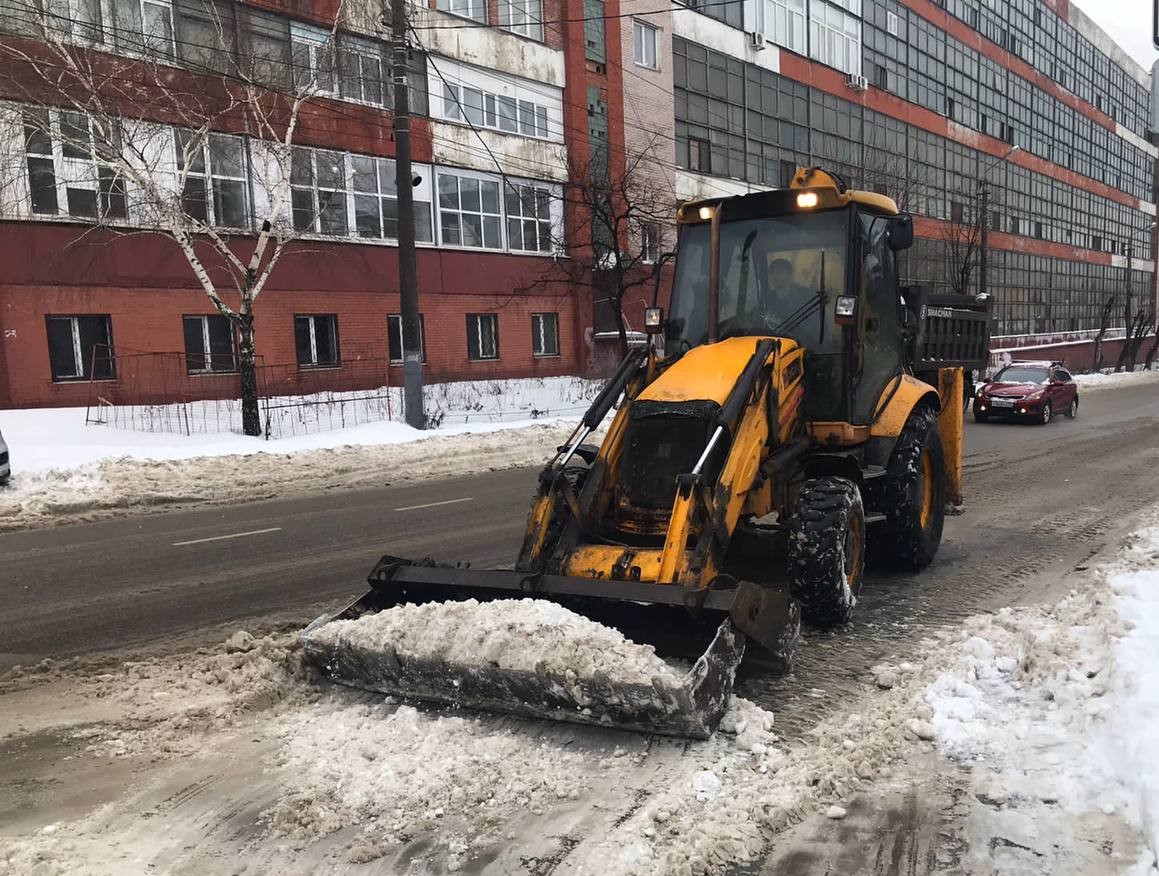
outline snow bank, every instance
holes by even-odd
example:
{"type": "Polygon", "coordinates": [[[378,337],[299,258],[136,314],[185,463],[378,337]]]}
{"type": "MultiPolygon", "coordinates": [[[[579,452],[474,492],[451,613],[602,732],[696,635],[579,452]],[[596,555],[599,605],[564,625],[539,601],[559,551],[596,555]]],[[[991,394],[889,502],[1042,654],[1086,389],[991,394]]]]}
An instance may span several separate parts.
{"type": "Polygon", "coordinates": [[[1004,609],[993,615],[970,619],[955,643],[953,664],[926,688],[924,697],[932,710],[932,730],[939,747],[952,758],[973,765],[981,797],[999,810],[1018,809],[1028,815],[1043,804],[1083,817],[1123,812],[1139,825],[1150,852],[1145,864],[1154,866],[1159,845],[1159,680],[1155,657],[1159,652],[1159,527],[1137,532],[1118,559],[1088,588],[1074,592],[1053,607],[1004,609]]]}
{"type": "Polygon", "coordinates": [[[311,639],[336,647],[348,645],[386,653],[396,652],[424,660],[437,660],[460,666],[490,665],[506,671],[545,672],[556,677],[608,675],[625,684],[649,684],[658,677],[675,686],[681,678],[649,645],[640,645],[625,638],[619,631],[590,620],[558,604],[542,599],[479,601],[472,599],[459,602],[403,605],[353,620],[333,621],[308,634],[311,639]]]}
{"type": "MultiPolygon", "coordinates": [[[[1159,382],[1159,370],[1153,371],[1137,370],[1133,372],[1123,372],[1117,373],[1109,372],[1078,374],[1072,375],[1075,381],[1081,389],[1089,390],[1094,389],[1115,388],[1150,383],[1159,382]]],[[[1142,365],[1136,367],[1141,369],[1142,365]]]]}
{"type": "Polygon", "coordinates": [[[159,506],[203,502],[237,502],[343,488],[382,486],[394,483],[539,464],[546,461],[571,432],[572,424],[537,424],[520,428],[453,434],[408,431],[423,439],[376,446],[356,446],[277,454],[269,444],[250,439],[262,453],[157,461],[127,458],[108,459],[93,465],[28,474],[20,472],[18,461],[11,488],[0,489],[0,531],[124,514],[159,506]]]}

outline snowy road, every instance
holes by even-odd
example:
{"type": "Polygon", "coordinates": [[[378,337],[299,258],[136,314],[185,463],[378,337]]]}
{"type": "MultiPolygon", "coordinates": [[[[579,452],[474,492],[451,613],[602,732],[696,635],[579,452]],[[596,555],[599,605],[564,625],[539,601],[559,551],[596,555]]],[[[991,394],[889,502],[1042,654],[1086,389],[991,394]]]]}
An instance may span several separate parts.
{"type": "MultiPolygon", "coordinates": [[[[4,572],[0,579],[0,665],[133,645],[180,634],[216,634],[216,625],[281,614],[296,621],[360,594],[364,578],[381,553],[469,561],[481,567],[511,563],[517,550],[536,469],[519,469],[381,488],[334,489],[318,494],[0,535],[4,572]]],[[[1023,556],[1019,533],[1047,515],[1068,514],[1085,503],[1097,506],[1134,493],[1133,460],[1149,460],[1157,445],[1153,426],[1159,423],[1159,383],[1084,393],[1079,420],[1060,419],[1047,427],[968,423],[966,437],[968,515],[948,522],[946,546],[930,586],[991,555],[1012,566],[1048,567],[1070,550],[1041,543],[1032,557],[1023,556]],[[1122,471],[1126,486],[1118,490],[1090,465],[1108,454],[1115,447],[1112,477],[1122,471]],[[989,533],[989,518],[1013,519],[989,533]]],[[[867,596],[871,605],[884,596],[871,585],[867,596]]],[[[907,584],[900,587],[908,599],[915,591],[907,584]]],[[[302,485],[309,487],[310,472],[302,471],[302,485]]],[[[1066,541],[1065,524],[1054,541],[1066,541]]]]}
{"type": "Polygon", "coordinates": [[[1086,394],[1080,419],[1044,428],[971,424],[967,431],[967,513],[950,520],[936,565],[916,579],[871,577],[851,629],[804,638],[792,675],[769,678],[759,666],[743,666],[738,692],[776,713],[776,743],[751,721],[748,734],[690,746],[640,736],[491,718],[427,715],[343,691],[316,692],[295,674],[286,636],[193,650],[243,625],[254,631],[299,622],[357,592],[368,565],[384,549],[501,564],[515,551],[533,473],[526,469],[437,482],[182,512],[0,536],[6,574],[0,584],[0,649],[14,654],[55,655],[131,645],[149,655],[134,663],[117,651],[0,683],[0,870],[56,876],[163,874],[527,874],[864,874],[948,872],[1023,874],[1124,872],[1139,852],[1139,832],[1118,813],[1123,801],[1060,802],[1053,788],[1027,798],[1014,780],[1043,782],[1083,765],[1052,759],[1067,747],[1048,750],[1039,776],[1010,776],[946,758],[927,738],[935,710],[918,704],[936,682],[1007,672],[1027,691],[1023,722],[1047,721],[1070,673],[1090,688],[1087,658],[1106,659],[1111,600],[1087,569],[1156,498],[1154,473],[1159,463],[1159,386],[1086,394]],[[996,623],[990,611],[1038,601],[1061,608],[1019,612],[996,623]],[[182,636],[160,650],[147,641],[161,635],[182,636]],[[721,779],[726,789],[716,804],[708,802],[721,779]]]}

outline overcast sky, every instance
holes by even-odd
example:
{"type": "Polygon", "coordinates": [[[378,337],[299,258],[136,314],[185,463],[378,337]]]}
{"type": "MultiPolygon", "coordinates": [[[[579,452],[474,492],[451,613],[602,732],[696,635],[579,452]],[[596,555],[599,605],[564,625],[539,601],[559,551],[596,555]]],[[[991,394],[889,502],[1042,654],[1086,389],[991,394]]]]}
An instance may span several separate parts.
{"type": "Polygon", "coordinates": [[[1142,65],[1149,71],[1159,53],[1152,45],[1152,5],[1146,0],[1070,0],[1093,20],[1142,65]]]}

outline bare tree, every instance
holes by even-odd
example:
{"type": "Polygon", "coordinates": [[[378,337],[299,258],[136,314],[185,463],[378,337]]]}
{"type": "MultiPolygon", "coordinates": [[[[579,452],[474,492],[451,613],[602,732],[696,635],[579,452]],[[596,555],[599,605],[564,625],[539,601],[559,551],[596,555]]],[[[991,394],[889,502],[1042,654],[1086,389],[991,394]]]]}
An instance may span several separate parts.
{"type": "Polygon", "coordinates": [[[1113,292],[1104,303],[1100,319],[1100,328],[1094,340],[1094,373],[1101,372],[1103,365],[1103,345],[1106,333],[1110,325],[1117,297],[1113,292]]]}
{"type": "Polygon", "coordinates": [[[653,145],[627,153],[622,171],[609,171],[600,158],[590,162],[567,157],[568,179],[564,187],[565,223],[555,234],[554,249],[569,256],[556,260],[526,288],[561,286],[569,290],[590,289],[592,300],[607,305],[615,322],[622,354],[627,355],[629,344],[623,308],[626,298],[636,292],[645,292],[654,281],[657,259],[666,251],[677,200],[653,166],[656,161],[653,145]]]}
{"type": "Polygon", "coordinates": [[[981,263],[982,223],[979,200],[975,193],[956,192],[950,199],[950,218],[940,224],[940,235],[944,245],[949,284],[956,295],[972,295],[977,285],[977,272],[981,263]]]}
{"type": "Polygon", "coordinates": [[[123,57],[98,50],[78,22],[20,3],[32,0],[3,0],[20,18],[26,37],[0,37],[0,89],[22,103],[8,106],[24,129],[27,183],[33,212],[57,212],[57,173],[67,176],[67,203],[59,208],[115,235],[160,234],[174,241],[211,304],[237,330],[244,433],[261,435],[254,336],[254,305],[287,246],[296,236],[291,207],[291,155],[302,107],[317,91],[320,76],[334,76],[334,28],[312,75],[303,78],[284,57],[261,49],[256,39],[242,62],[233,51],[233,23],[218,19],[215,5],[206,2],[211,34],[183,70],[172,66],[173,46],[168,35],[158,35],[139,23],[117,31],[118,44],[132,53],[123,57]],[[212,181],[206,168],[210,160],[236,171],[237,185],[212,181]],[[248,205],[246,166],[253,165],[253,205],[248,205]],[[252,238],[255,217],[260,228],[256,241],[252,238]],[[65,160],[54,165],[54,152],[65,160]]]}
{"type": "Polygon", "coordinates": [[[866,147],[860,175],[865,190],[881,193],[891,198],[901,212],[921,213],[923,204],[923,192],[929,181],[929,175],[925,166],[915,161],[908,160],[904,154],[866,147]]]}

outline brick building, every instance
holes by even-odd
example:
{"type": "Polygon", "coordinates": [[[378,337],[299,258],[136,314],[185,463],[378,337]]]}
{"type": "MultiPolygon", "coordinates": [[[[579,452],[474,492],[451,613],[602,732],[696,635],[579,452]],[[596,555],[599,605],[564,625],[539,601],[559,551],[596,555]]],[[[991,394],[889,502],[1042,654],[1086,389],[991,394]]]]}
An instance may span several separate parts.
{"type": "MultiPolygon", "coordinates": [[[[672,202],[784,185],[797,164],[821,164],[843,173],[851,184],[886,191],[917,216],[918,243],[902,264],[909,281],[979,291],[978,258],[958,252],[982,222],[980,190],[987,190],[990,243],[987,289],[995,297],[995,343],[1060,352],[1081,366],[1110,295],[1118,296],[1111,323],[1122,328],[1127,288],[1134,307],[1154,308],[1155,147],[1148,141],[1148,75],[1066,0],[946,0],[724,0],[704,4],[646,0],[431,0],[412,6],[411,70],[419,275],[427,380],[582,373],[609,360],[607,307],[589,288],[537,283],[557,260],[592,254],[568,198],[568,158],[607,160],[614,175],[627,156],[648,155],[647,170],[672,202]]],[[[43,71],[64,57],[80,60],[89,85],[134,124],[118,129],[117,149],[136,148],[158,179],[183,181],[170,200],[244,263],[281,184],[289,201],[279,220],[294,232],[254,309],[257,354],[286,391],[401,381],[389,44],[382,39],[380,3],[362,0],[78,0],[48,6],[34,0],[0,0],[0,407],[220,396],[236,392],[237,338],[214,309],[173,235],[153,233],[164,214],[137,183],[107,171],[103,127],[46,84],[43,71]],[[274,171],[289,98],[301,96],[287,183],[274,171]],[[242,90],[275,118],[270,131],[248,123],[229,108],[242,90]],[[160,383],[135,363],[153,353],[172,353],[160,383]],[[193,124],[174,107],[205,106],[212,124],[193,124]]],[[[618,244],[656,259],[675,245],[673,229],[657,224],[618,244]]],[[[206,269],[230,301],[231,262],[219,250],[206,269]]],[[[639,290],[623,303],[628,326],[638,326],[647,294],[639,290]]]]}
{"type": "MultiPolygon", "coordinates": [[[[64,16],[29,0],[0,0],[0,145],[0,407],[85,404],[97,396],[122,401],[209,397],[236,392],[237,337],[209,300],[175,237],[155,232],[171,203],[203,224],[197,250],[226,302],[236,305],[227,256],[203,244],[207,233],[216,234],[239,260],[246,261],[280,184],[290,201],[280,219],[293,235],[254,306],[257,359],[278,375],[297,368],[313,387],[342,389],[361,383],[402,382],[389,47],[381,34],[380,3],[359,0],[303,2],[287,0],[155,0],[79,1],[64,16]],[[110,170],[101,149],[140,152],[151,175],[182,184],[160,208],[145,185],[110,170]],[[133,124],[117,125],[115,148],[98,112],[77,113],[75,87],[88,88],[133,124]],[[287,164],[291,180],[273,183],[290,99],[303,98],[287,164]],[[143,353],[172,353],[182,373],[159,382],[138,366],[143,353]],[[273,108],[269,132],[239,118],[240,92],[273,108]],[[56,92],[45,83],[44,69],[76,77],[73,94],[56,92]],[[190,103],[205,115],[191,122],[190,103]]],[[[616,7],[591,0],[436,0],[412,9],[411,96],[419,284],[427,381],[581,373],[592,349],[593,302],[588,297],[535,283],[565,248],[566,154],[602,154],[614,165],[623,156],[619,66],[607,63],[607,46],[621,44],[616,7]]]]}

